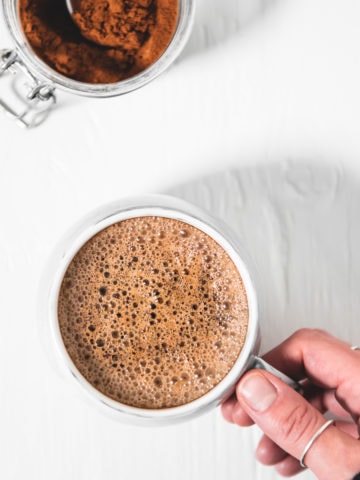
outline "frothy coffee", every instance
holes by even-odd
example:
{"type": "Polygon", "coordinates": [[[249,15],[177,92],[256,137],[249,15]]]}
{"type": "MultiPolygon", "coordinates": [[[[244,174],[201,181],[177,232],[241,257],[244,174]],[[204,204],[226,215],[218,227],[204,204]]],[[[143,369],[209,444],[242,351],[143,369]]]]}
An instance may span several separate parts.
{"type": "Polygon", "coordinates": [[[233,261],[218,243],[199,229],[177,220],[158,216],[129,218],[109,226],[90,239],[78,252],[72,260],[63,278],[58,301],[58,319],[63,342],[74,364],[85,379],[106,396],[125,404],[146,409],[157,409],[177,406],[191,402],[209,392],[226,376],[238,357],[246,337],[249,313],[246,293],[242,279],[233,261]]]}

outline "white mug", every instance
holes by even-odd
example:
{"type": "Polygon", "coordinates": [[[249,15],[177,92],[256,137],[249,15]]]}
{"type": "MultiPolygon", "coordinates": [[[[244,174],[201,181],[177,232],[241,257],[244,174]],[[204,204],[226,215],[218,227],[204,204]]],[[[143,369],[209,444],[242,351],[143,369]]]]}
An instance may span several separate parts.
{"type": "Polygon", "coordinates": [[[259,324],[259,305],[258,292],[254,279],[254,272],[248,256],[243,250],[236,237],[227,226],[207,213],[194,206],[174,197],[159,195],[152,195],[139,198],[129,198],[101,207],[81,220],[60,243],[51,258],[43,280],[41,296],[43,320],[50,329],[52,344],[62,367],[72,381],[75,379],[89,398],[105,411],[111,412],[121,420],[142,425],[156,425],[167,424],[192,418],[217,406],[233,393],[236,382],[248,369],[261,368],[270,371],[298,390],[298,384],[266,363],[258,355],[260,345],[259,324]],[[203,396],[183,405],[169,408],[153,409],[139,408],[120,403],[104,395],[85,379],[74,364],[65,347],[59,327],[57,310],[59,293],[64,275],[71,261],[82,246],[97,233],[111,225],[130,218],[147,216],[158,216],[179,220],[199,229],[217,242],[225,251],[234,263],[242,279],[247,296],[249,316],[247,333],[244,344],[238,357],[228,374],[213,388],[203,396]],[[48,288],[45,296],[43,289],[48,288]]]}

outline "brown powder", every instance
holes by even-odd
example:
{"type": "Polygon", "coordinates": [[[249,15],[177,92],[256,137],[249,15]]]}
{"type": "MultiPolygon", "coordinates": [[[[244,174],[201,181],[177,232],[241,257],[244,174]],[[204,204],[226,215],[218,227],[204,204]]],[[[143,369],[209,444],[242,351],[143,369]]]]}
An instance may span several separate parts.
{"type": "Polygon", "coordinates": [[[83,82],[95,84],[102,83],[114,83],[131,77],[151,66],[163,54],[170,42],[175,31],[178,17],[178,0],[73,0],[73,19],[68,11],[64,0],[19,0],[19,10],[21,23],[28,42],[37,55],[53,69],[70,78],[83,82]]]}

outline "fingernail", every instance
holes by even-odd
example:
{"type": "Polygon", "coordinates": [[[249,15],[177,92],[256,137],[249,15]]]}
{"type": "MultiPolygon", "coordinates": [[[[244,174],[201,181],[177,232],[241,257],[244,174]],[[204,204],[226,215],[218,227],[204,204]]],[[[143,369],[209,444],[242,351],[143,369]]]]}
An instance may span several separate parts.
{"type": "Polygon", "coordinates": [[[255,373],[245,378],[243,382],[241,382],[238,388],[238,392],[249,407],[256,411],[261,412],[265,411],[273,404],[277,397],[277,391],[273,385],[260,373],[255,373]]]}

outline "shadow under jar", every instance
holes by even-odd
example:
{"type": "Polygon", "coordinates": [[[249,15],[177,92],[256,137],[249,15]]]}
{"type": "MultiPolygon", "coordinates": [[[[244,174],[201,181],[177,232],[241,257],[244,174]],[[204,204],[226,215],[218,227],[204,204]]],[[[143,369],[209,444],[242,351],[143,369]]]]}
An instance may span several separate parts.
{"type": "MultiPolygon", "coordinates": [[[[96,97],[108,97],[124,94],[143,86],[164,71],[176,58],[184,46],[190,33],[194,10],[194,0],[80,0],[72,1],[70,10],[66,0],[2,0],[5,19],[7,26],[16,46],[14,50],[0,50],[0,76],[8,70],[21,69],[32,81],[32,91],[28,95],[28,100],[35,96],[37,100],[47,101],[57,87],[75,94],[96,97]]],[[[6,104],[3,100],[0,105],[7,110],[6,104]]]]}

